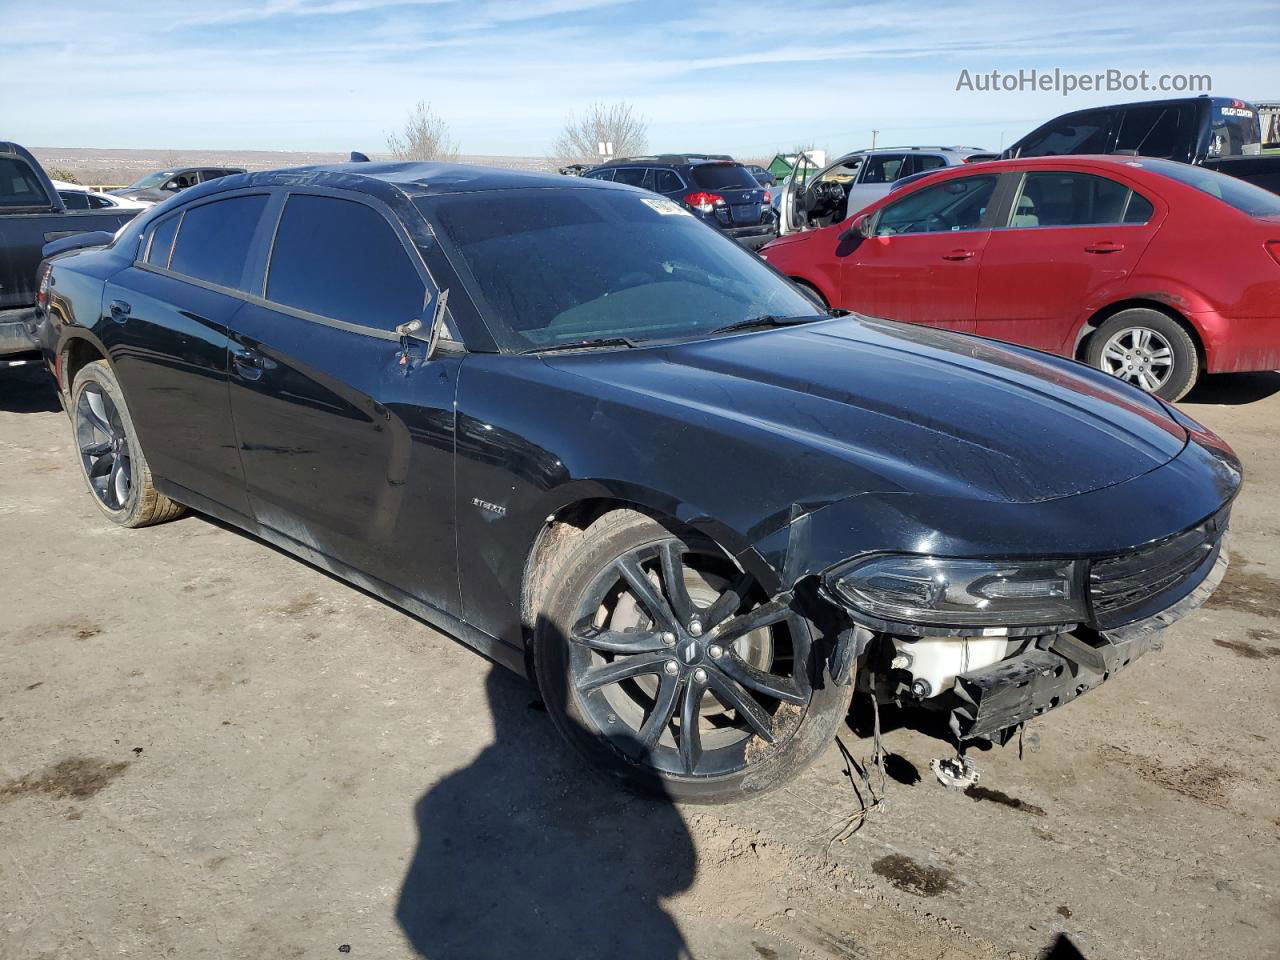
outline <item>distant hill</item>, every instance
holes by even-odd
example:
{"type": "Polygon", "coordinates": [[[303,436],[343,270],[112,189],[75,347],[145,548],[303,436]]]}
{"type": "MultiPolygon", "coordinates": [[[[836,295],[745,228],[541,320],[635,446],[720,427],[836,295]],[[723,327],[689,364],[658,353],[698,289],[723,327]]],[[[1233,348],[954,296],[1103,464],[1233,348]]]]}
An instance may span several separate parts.
{"type": "MultiPolygon", "coordinates": [[[[71,175],[78,182],[88,185],[121,185],[131,183],[150,172],[176,166],[226,166],[257,170],[347,161],[348,153],[280,151],[192,150],[31,147],[31,151],[47,170],[71,175]]],[[[540,157],[520,157],[468,155],[459,158],[459,162],[524,170],[554,171],[556,167],[550,160],[540,157]]],[[[370,153],[372,159],[390,159],[385,155],[370,153]]]]}

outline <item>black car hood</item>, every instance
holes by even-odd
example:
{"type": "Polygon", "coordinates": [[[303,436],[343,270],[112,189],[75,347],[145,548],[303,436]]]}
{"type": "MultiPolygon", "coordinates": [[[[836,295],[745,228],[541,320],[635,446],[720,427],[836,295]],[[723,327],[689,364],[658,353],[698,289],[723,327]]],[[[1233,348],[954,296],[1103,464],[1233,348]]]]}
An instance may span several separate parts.
{"type": "MultiPolygon", "coordinates": [[[[818,471],[843,468],[848,493],[904,491],[1001,502],[1035,502],[1076,495],[1127,481],[1168,463],[1184,448],[1188,435],[1159,402],[1135,389],[1082,365],[975,337],[885,321],[850,317],[793,327],[662,347],[547,357],[550,364],[637,397],[636,403],[683,406],[682,418],[704,422],[708,416],[721,418],[724,431],[763,431],[774,436],[779,456],[801,455],[818,471]]],[[[753,471],[760,464],[730,464],[735,471],[753,471]]]]}

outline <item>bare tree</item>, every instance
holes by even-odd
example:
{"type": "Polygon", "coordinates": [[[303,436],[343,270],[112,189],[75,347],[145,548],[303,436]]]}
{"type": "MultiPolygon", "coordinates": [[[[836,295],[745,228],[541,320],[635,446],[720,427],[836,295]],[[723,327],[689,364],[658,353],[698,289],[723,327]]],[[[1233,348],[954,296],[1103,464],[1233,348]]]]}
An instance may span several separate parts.
{"type": "Polygon", "coordinates": [[[407,120],[403,132],[388,134],[386,143],[389,151],[396,160],[415,161],[455,161],[458,157],[459,143],[452,138],[448,125],[434,113],[426,101],[419,101],[407,120]]]}
{"type": "Polygon", "coordinates": [[[602,159],[599,152],[599,143],[613,143],[613,156],[622,157],[643,154],[648,148],[648,124],[644,117],[638,114],[629,103],[619,102],[612,105],[594,102],[579,116],[569,118],[553,146],[552,158],[558,165],[598,162],[602,159]]]}

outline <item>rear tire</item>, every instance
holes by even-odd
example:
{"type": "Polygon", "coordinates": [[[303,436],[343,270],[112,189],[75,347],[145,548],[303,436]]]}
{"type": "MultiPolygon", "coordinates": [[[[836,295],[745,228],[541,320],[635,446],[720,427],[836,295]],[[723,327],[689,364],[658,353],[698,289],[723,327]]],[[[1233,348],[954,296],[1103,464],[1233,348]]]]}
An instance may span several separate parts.
{"type": "Polygon", "coordinates": [[[171,520],[182,514],[184,507],[155,490],[148,463],[139,443],[123,393],[113,372],[105,361],[95,361],[85,365],[76,375],[72,385],[70,403],[73,437],[84,476],[95,503],[105,516],[121,526],[135,528],[171,520]]]}
{"type": "Polygon", "coordinates": [[[1126,381],[1164,400],[1175,401],[1182,398],[1195,384],[1201,371],[1195,343],[1184,326],[1164,313],[1146,308],[1130,308],[1117,313],[1102,324],[1090,338],[1087,354],[1088,363],[1096,368],[1126,381]]]}
{"type": "Polygon", "coordinates": [[[846,716],[853,685],[835,686],[827,673],[813,624],[790,607],[777,605],[712,542],[695,534],[677,534],[647,515],[620,509],[598,519],[561,563],[538,614],[533,639],[534,672],[548,712],[560,733],[595,766],[634,788],[692,802],[719,802],[768,791],[793,777],[829,745],[846,716]]]}

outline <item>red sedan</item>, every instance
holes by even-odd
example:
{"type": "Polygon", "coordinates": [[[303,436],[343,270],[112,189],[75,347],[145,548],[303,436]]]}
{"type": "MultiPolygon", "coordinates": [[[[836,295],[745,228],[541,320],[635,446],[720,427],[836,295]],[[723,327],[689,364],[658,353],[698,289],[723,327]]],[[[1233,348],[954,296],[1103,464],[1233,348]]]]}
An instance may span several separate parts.
{"type": "Polygon", "coordinates": [[[778,270],[819,294],[832,307],[908,322],[968,332],[1083,360],[1167,400],[1183,397],[1201,374],[1280,369],[1280,196],[1234,178],[1177,162],[1128,156],[1038,158],[967,165],[940,172],[885,197],[849,221],[771,241],[760,253],[778,270]]]}

